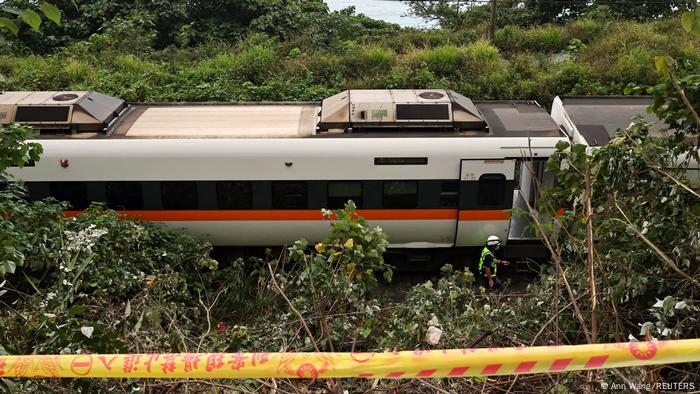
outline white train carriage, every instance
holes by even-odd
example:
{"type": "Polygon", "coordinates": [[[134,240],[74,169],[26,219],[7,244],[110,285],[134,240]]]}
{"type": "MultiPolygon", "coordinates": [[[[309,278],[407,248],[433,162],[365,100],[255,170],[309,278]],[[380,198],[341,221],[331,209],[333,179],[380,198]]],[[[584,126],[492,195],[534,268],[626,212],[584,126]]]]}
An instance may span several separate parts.
{"type": "Polygon", "coordinates": [[[450,90],[349,90],[317,103],[270,103],[132,104],[93,92],[6,92],[0,95],[0,121],[30,124],[41,130],[42,159],[30,166],[10,169],[11,174],[26,182],[31,200],[52,196],[72,204],[66,215],[75,215],[96,200],[130,217],[159,222],[211,240],[216,245],[247,246],[277,246],[299,239],[320,240],[328,233],[328,223],[322,220],[321,208],[340,208],[349,198],[357,204],[359,214],[388,232],[392,248],[439,248],[480,246],[491,233],[499,236],[512,246],[537,243],[536,237],[526,232],[527,216],[511,216],[512,209],[536,206],[534,184],[552,182],[544,172],[544,162],[562,140],[592,144],[585,132],[575,131],[575,121],[558,98],[551,116],[535,102],[513,101],[474,102],[450,90]],[[534,173],[524,168],[531,162],[534,173]]]}
{"type": "MultiPolygon", "coordinates": [[[[615,137],[618,130],[627,128],[632,122],[632,117],[639,116],[646,122],[651,124],[649,131],[651,135],[663,137],[668,126],[652,113],[647,113],[647,108],[652,104],[653,100],[651,96],[585,96],[573,97],[563,96],[555,98],[552,107],[551,116],[563,129],[570,137],[573,144],[584,144],[591,148],[599,147],[608,143],[615,137]]],[[[687,177],[691,182],[696,183],[700,181],[700,167],[696,161],[690,158],[687,164],[687,177]]],[[[687,158],[682,156],[679,161],[680,166],[687,158]]],[[[697,138],[693,143],[697,145],[697,138]]]]}

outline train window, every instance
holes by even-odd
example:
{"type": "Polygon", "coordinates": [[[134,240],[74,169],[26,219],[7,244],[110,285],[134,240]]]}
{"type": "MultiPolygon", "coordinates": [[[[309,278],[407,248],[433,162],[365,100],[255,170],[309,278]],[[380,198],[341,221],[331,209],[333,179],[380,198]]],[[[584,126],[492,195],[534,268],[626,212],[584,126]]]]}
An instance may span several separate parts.
{"type": "Polygon", "coordinates": [[[50,185],[50,195],[60,201],[66,201],[70,203],[70,209],[75,210],[81,210],[88,207],[87,186],[84,182],[52,182],[50,185]]]}
{"type": "Polygon", "coordinates": [[[305,182],[289,181],[280,181],[276,182],[272,182],[272,204],[275,209],[308,209],[307,194],[307,186],[305,182]]]}
{"type": "Polygon", "coordinates": [[[456,208],[458,203],[458,199],[459,193],[458,194],[459,186],[459,181],[450,181],[448,182],[444,182],[441,184],[440,201],[440,207],[449,208],[456,208]]]}
{"type": "Polygon", "coordinates": [[[502,174],[484,174],[480,176],[478,183],[478,194],[477,201],[479,206],[500,206],[505,202],[506,182],[506,177],[502,174]]]}
{"type": "Polygon", "coordinates": [[[418,186],[416,181],[389,181],[383,183],[383,207],[396,209],[415,208],[417,207],[418,199],[418,186]]]}
{"type": "Polygon", "coordinates": [[[358,181],[334,181],[328,183],[327,200],[328,209],[337,209],[344,208],[345,204],[348,200],[352,200],[355,204],[357,208],[361,208],[363,202],[362,187],[362,183],[358,181]]]}
{"type": "Polygon", "coordinates": [[[107,204],[109,208],[117,210],[138,210],[143,209],[143,199],[141,183],[128,181],[124,182],[112,181],[105,184],[107,204]]]}
{"type": "Polygon", "coordinates": [[[251,182],[245,181],[218,181],[216,185],[217,205],[219,209],[226,209],[237,210],[252,209],[253,201],[253,194],[251,182]]]}
{"type": "Polygon", "coordinates": [[[197,209],[198,205],[197,186],[196,182],[192,181],[165,181],[160,183],[162,205],[164,209],[180,210],[197,209]]]}

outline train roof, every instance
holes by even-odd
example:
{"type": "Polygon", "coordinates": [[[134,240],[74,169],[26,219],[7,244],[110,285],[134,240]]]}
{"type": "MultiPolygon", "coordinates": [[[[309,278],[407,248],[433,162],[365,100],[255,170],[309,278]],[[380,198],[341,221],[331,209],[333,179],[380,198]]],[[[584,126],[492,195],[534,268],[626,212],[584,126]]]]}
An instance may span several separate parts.
{"type": "Polygon", "coordinates": [[[484,117],[488,126],[489,134],[498,137],[557,137],[563,135],[559,127],[549,114],[534,101],[484,101],[475,103],[484,117]]]}
{"type": "Polygon", "coordinates": [[[314,132],[318,108],[317,104],[231,104],[204,103],[200,104],[136,104],[109,129],[109,135],[141,138],[297,138],[311,136],[314,132]]]}
{"type": "Polygon", "coordinates": [[[580,134],[584,137],[589,146],[601,146],[606,144],[615,136],[618,129],[626,129],[632,122],[631,118],[636,115],[641,116],[644,120],[653,124],[650,130],[652,134],[661,135],[661,131],[668,126],[652,113],[648,113],[647,109],[652,103],[653,99],[649,96],[560,96],[559,99],[566,114],[580,134]]]}
{"type": "Polygon", "coordinates": [[[148,139],[169,138],[249,138],[262,139],[285,138],[349,138],[466,137],[564,137],[564,133],[546,111],[533,101],[485,101],[475,102],[451,90],[347,90],[320,102],[272,103],[130,103],[95,92],[3,92],[0,96],[0,123],[16,122],[30,125],[41,130],[41,138],[144,138],[148,139]]]}

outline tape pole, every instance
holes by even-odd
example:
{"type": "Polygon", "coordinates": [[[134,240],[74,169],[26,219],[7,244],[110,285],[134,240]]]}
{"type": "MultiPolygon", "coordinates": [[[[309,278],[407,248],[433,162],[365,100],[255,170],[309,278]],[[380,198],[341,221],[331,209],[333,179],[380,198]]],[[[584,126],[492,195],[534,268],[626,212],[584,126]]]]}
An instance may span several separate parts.
{"type": "Polygon", "coordinates": [[[0,356],[0,377],[124,378],[376,378],[425,378],[482,376],[547,373],[691,362],[700,362],[700,339],[640,342],[586,345],[476,349],[424,350],[381,353],[184,353],[57,355],[0,356]]]}

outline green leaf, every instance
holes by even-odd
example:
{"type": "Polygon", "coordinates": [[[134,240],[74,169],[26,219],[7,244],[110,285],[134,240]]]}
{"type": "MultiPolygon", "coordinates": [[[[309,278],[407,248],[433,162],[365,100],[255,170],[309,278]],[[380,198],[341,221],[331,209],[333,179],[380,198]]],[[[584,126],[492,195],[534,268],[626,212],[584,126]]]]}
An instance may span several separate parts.
{"type": "Polygon", "coordinates": [[[69,309],[68,313],[71,315],[77,315],[82,314],[88,311],[89,311],[90,307],[87,305],[74,305],[69,309]]]}
{"type": "Polygon", "coordinates": [[[569,143],[566,141],[560,141],[556,143],[556,148],[558,151],[562,151],[568,148],[569,147],[569,143]]]}
{"type": "Polygon", "coordinates": [[[34,30],[38,31],[41,24],[42,20],[40,15],[34,11],[30,9],[25,9],[19,14],[20,18],[34,30]]]}
{"type": "Polygon", "coordinates": [[[52,21],[57,25],[61,25],[61,13],[59,9],[54,5],[50,3],[42,1],[39,4],[40,9],[47,18],[52,21]]]}
{"type": "Polygon", "coordinates": [[[655,64],[656,70],[664,74],[669,72],[669,67],[666,56],[656,56],[655,59],[655,64]]]}
{"type": "Polygon", "coordinates": [[[682,24],[684,29],[687,33],[696,34],[700,34],[700,7],[697,7],[695,12],[686,12],[682,14],[681,19],[682,24]]]}
{"type": "Polygon", "coordinates": [[[16,265],[14,261],[7,260],[3,263],[5,264],[5,269],[3,270],[7,273],[12,274],[14,273],[16,269],[16,265]]]}
{"type": "Polygon", "coordinates": [[[23,11],[19,9],[11,7],[2,7],[2,10],[9,13],[17,15],[21,15],[21,14],[23,11]]]}
{"type": "Polygon", "coordinates": [[[694,30],[696,22],[697,21],[695,13],[691,12],[684,12],[681,17],[681,21],[684,29],[688,33],[694,30]]]}
{"type": "Polygon", "coordinates": [[[581,144],[577,144],[572,147],[572,153],[576,154],[577,155],[585,155],[586,153],[586,145],[581,144]]]}
{"type": "Polygon", "coordinates": [[[8,29],[9,30],[16,36],[18,35],[19,29],[18,25],[13,21],[8,18],[4,17],[0,17],[0,27],[3,27],[8,29]]]}
{"type": "Polygon", "coordinates": [[[131,335],[136,335],[139,331],[143,322],[143,320],[145,316],[146,309],[144,308],[142,311],[142,312],[136,323],[132,332],[131,335]]]}

